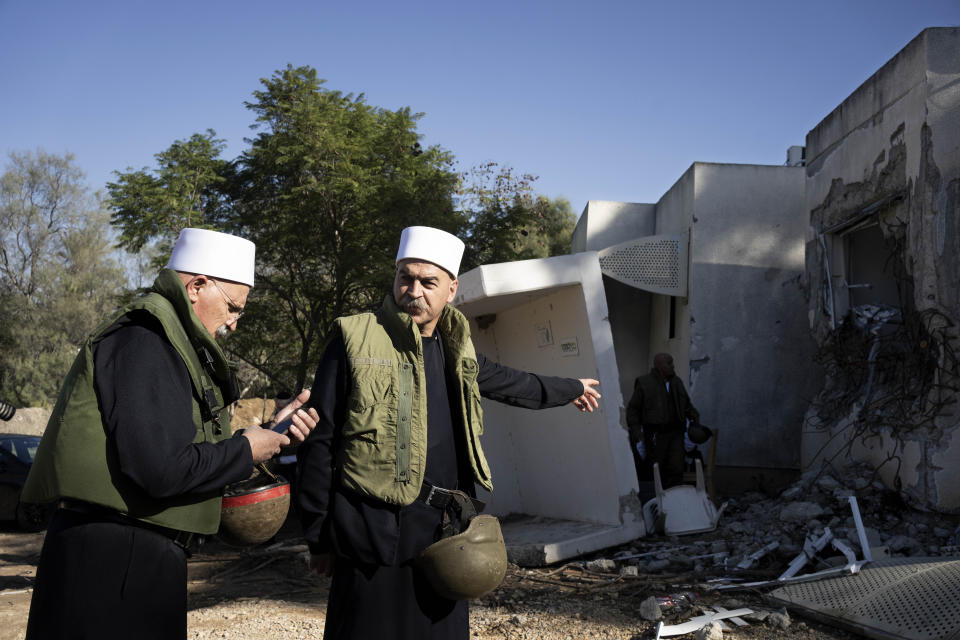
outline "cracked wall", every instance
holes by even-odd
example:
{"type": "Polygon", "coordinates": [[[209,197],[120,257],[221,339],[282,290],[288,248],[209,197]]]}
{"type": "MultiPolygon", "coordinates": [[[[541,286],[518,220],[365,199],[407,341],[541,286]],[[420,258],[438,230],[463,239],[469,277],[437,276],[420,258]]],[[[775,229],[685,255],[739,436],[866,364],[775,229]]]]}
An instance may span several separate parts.
{"type": "Polygon", "coordinates": [[[807,136],[806,207],[810,215],[806,243],[806,283],[809,289],[808,320],[821,352],[842,353],[849,363],[832,356],[832,373],[809,414],[802,444],[805,467],[844,453],[873,464],[884,482],[921,504],[941,511],[960,512],[958,422],[956,353],[960,353],[957,331],[960,313],[960,33],[957,28],[926,29],[842,103],[807,136]],[[870,283],[851,282],[850,241],[854,232],[876,224],[885,240],[887,275],[898,285],[900,319],[897,331],[885,327],[888,339],[881,344],[879,326],[867,322],[859,332],[851,330],[854,312],[870,299],[870,283]],[[867,396],[852,388],[844,391],[858,365],[873,386],[867,396]],[[860,352],[849,346],[860,339],[860,352]]]}

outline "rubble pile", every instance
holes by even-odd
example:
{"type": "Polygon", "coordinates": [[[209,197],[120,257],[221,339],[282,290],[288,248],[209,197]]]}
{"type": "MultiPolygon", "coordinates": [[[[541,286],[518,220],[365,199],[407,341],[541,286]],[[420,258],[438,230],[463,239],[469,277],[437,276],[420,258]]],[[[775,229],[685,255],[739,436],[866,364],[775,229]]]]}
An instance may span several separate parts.
{"type": "MultiPolygon", "coordinates": [[[[808,473],[774,498],[759,492],[751,492],[729,499],[716,530],[710,533],[666,538],[651,535],[607,555],[638,574],[695,572],[701,579],[738,576],[777,577],[802,550],[805,538],[822,536],[828,526],[835,538],[863,556],[849,502],[849,496],[856,496],[870,547],[893,556],[927,557],[960,555],[960,530],[955,516],[919,511],[908,506],[896,492],[886,489],[880,481],[872,478],[873,470],[863,466],[850,466],[841,473],[831,472],[808,473]]],[[[803,572],[827,568],[812,562],[803,572]]],[[[837,552],[837,564],[847,562],[837,552]]],[[[829,548],[819,555],[829,555],[829,548]]]]}
{"type": "Polygon", "coordinates": [[[756,491],[728,499],[715,531],[675,536],[649,534],[630,543],[556,566],[530,570],[512,566],[503,585],[474,606],[471,613],[474,637],[529,637],[564,640],[588,636],[640,640],[674,637],[721,638],[724,631],[734,630],[737,638],[817,640],[855,637],[844,630],[814,621],[792,620],[788,611],[765,600],[762,586],[793,570],[796,576],[843,567],[864,555],[850,497],[854,497],[873,560],[888,556],[960,556],[958,517],[914,510],[874,477],[873,468],[852,466],[842,471],[809,473],[774,497],[756,491]]]}

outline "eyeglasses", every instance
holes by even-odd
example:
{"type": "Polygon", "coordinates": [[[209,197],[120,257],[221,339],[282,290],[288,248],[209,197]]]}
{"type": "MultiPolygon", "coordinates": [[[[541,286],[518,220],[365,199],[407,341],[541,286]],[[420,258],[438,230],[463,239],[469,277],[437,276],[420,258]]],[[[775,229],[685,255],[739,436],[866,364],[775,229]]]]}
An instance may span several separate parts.
{"type": "Polygon", "coordinates": [[[233,322],[238,321],[244,313],[244,307],[236,303],[219,285],[216,280],[209,278],[210,281],[213,282],[217,289],[224,298],[227,303],[228,312],[234,316],[233,322]]]}

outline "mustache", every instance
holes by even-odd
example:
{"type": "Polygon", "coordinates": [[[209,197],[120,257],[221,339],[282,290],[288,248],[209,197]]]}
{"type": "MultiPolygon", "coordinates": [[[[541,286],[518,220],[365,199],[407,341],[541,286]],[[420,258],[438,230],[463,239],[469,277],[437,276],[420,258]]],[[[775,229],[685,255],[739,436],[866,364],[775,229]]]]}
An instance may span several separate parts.
{"type": "Polygon", "coordinates": [[[219,339],[224,338],[228,336],[230,332],[229,325],[221,325],[215,332],[215,339],[219,339]]]}
{"type": "Polygon", "coordinates": [[[424,312],[429,311],[429,308],[425,301],[421,298],[414,299],[405,295],[401,300],[400,303],[401,308],[410,315],[417,312],[424,312]]]}

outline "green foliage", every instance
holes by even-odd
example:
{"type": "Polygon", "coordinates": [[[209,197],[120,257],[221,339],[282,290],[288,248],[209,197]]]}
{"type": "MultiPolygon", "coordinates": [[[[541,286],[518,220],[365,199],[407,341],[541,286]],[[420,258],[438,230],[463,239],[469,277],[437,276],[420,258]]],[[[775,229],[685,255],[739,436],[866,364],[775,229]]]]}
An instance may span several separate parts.
{"type": "Polygon", "coordinates": [[[461,273],[480,265],[534,257],[524,250],[525,229],[535,223],[536,215],[533,210],[532,183],[536,178],[530,174],[514,175],[513,171],[494,162],[490,162],[474,168],[462,175],[458,195],[464,226],[459,233],[465,240],[466,244],[461,273]]]}
{"type": "Polygon", "coordinates": [[[181,229],[189,227],[216,228],[223,226],[229,219],[229,209],[226,197],[233,176],[231,164],[219,158],[224,148],[224,141],[216,138],[213,130],[208,129],[205,134],[195,134],[188,139],[175,141],[166,151],[156,154],[157,167],[153,172],[145,168],[138,171],[116,172],[117,180],[106,185],[112,211],[112,222],[120,231],[120,245],[132,252],[138,252],[152,239],[160,240],[161,254],[167,256],[181,229]]]}
{"type": "Polygon", "coordinates": [[[461,176],[454,171],[452,154],[439,147],[421,148],[417,126],[420,115],[407,108],[391,110],[368,105],[363,97],[327,89],[313,68],[288,66],[265,79],[246,105],[256,119],[248,148],[233,162],[219,158],[223,145],[211,130],[176,143],[157,156],[157,168],[117,174],[117,181],[108,185],[114,224],[120,228],[123,245],[134,252],[157,240],[164,256],[181,227],[203,226],[241,234],[257,244],[257,280],[240,327],[223,344],[228,353],[265,378],[267,387],[295,389],[306,384],[328,340],[333,321],[340,316],[376,308],[391,289],[397,244],[402,228],[413,224],[439,227],[467,239],[468,250],[461,272],[479,264],[549,255],[564,227],[561,205],[543,204],[531,194],[532,175],[517,176],[492,162],[461,176]]]}
{"type": "Polygon", "coordinates": [[[38,151],[34,153],[10,153],[8,166],[0,181],[0,349],[0,398],[17,406],[45,404],[54,398],[79,346],[105,313],[114,307],[123,285],[123,274],[113,256],[107,214],[95,199],[89,196],[83,182],[83,174],[73,163],[73,155],[58,156],[38,151]]]}
{"type": "Polygon", "coordinates": [[[467,246],[461,271],[465,272],[479,265],[567,254],[576,221],[568,201],[562,198],[551,200],[544,196],[534,198],[532,186],[537,177],[527,174],[515,175],[512,170],[492,162],[475,168],[461,176],[460,200],[462,217],[466,223],[460,233],[466,238],[467,246]]]}
{"type": "Polygon", "coordinates": [[[240,159],[236,225],[258,246],[258,293],[250,304],[258,308],[250,321],[243,319],[250,332],[237,332],[235,352],[252,364],[254,349],[271,351],[270,377],[284,380],[287,388],[300,388],[318,359],[334,318],[377,306],[392,281],[396,241],[402,228],[411,224],[450,225],[452,210],[450,193],[455,181],[448,154],[437,148],[420,149],[415,124],[420,116],[407,109],[392,111],[366,105],[364,98],[326,89],[313,68],[289,66],[266,79],[247,106],[256,116],[258,133],[240,159]],[[274,316],[282,309],[286,330],[276,325],[274,316]]]}
{"type": "Polygon", "coordinates": [[[576,225],[577,217],[572,211],[569,201],[564,198],[551,199],[545,196],[539,196],[534,203],[533,208],[537,218],[525,237],[524,247],[536,257],[546,257],[569,254],[573,231],[576,225]]]}

